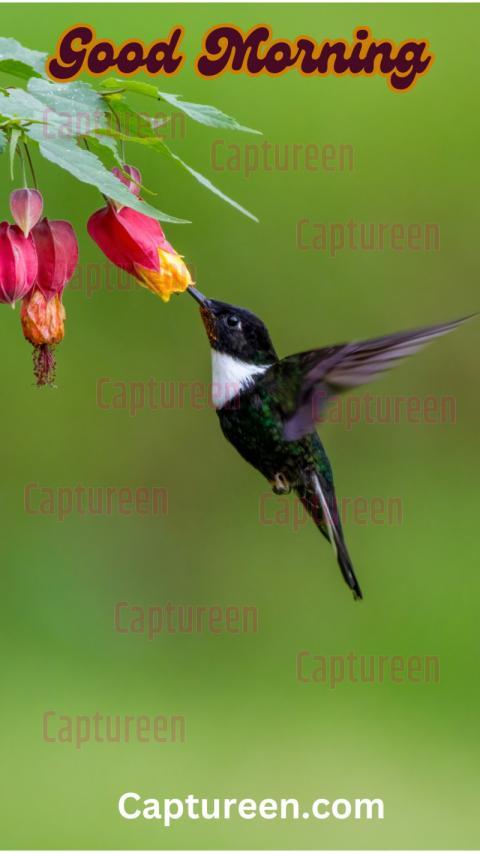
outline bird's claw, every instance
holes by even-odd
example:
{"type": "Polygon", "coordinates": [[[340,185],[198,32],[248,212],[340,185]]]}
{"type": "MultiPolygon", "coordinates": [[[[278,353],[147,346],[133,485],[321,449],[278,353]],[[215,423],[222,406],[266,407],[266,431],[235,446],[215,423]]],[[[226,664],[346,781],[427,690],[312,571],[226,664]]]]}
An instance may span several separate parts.
{"type": "Polygon", "coordinates": [[[275,476],[272,482],[272,489],[274,493],[278,495],[287,494],[291,491],[291,486],[283,473],[279,472],[275,476]]]}

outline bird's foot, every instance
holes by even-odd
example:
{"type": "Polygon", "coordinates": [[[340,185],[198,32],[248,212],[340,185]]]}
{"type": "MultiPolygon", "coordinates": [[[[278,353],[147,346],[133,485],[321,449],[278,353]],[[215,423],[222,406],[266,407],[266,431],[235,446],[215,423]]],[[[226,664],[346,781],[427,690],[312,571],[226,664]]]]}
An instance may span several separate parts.
{"type": "Polygon", "coordinates": [[[287,494],[291,491],[291,486],[289,482],[283,473],[278,472],[275,476],[272,482],[272,489],[274,493],[278,495],[287,494]]]}

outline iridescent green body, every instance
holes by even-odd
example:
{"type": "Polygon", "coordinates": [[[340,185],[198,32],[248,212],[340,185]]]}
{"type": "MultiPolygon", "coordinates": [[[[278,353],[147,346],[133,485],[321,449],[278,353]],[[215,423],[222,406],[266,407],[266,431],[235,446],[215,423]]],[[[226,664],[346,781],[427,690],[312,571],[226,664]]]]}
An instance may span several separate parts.
{"type": "Polygon", "coordinates": [[[316,432],[311,432],[296,440],[285,440],[284,433],[283,405],[275,394],[270,393],[269,384],[260,381],[240,393],[227,405],[217,411],[223,433],[244,459],[262,473],[271,484],[274,491],[295,491],[323,535],[333,546],[344,578],[356,597],[362,597],[344,541],[341,521],[338,515],[332,471],[326,452],[316,432]]]}
{"type": "Polygon", "coordinates": [[[286,441],[283,436],[284,421],[276,398],[257,382],[252,388],[236,396],[229,404],[218,411],[221,427],[225,436],[234,446],[244,459],[256,468],[272,483],[277,474],[282,473],[292,488],[300,488],[306,484],[306,472],[313,469],[321,474],[333,490],[333,478],[330,463],[318,435],[314,432],[296,441],[286,441]]]}

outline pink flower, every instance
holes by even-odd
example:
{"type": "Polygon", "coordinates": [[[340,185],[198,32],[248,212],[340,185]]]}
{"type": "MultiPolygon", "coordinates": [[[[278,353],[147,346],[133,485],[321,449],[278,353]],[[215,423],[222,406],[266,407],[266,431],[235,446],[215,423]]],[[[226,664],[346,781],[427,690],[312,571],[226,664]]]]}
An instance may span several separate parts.
{"type": "Polygon", "coordinates": [[[183,259],[168,242],[158,221],[128,207],[117,210],[111,203],[90,216],[87,225],[88,233],[110,261],[133,276],[142,284],[167,302],[173,292],[182,292],[193,282],[183,259]]]}
{"type": "MultiPolygon", "coordinates": [[[[124,163],[123,167],[124,173],[117,167],[112,169],[113,174],[126,186],[131,193],[138,197],[139,197],[141,188],[141,174],[139,170],[134,167],[124,163]]],[[[118,207],[117,203],[114,204],[118,207]]]]}
{"type": "Polygon", "coordinates": [[[61,293],[67,283],[73,275],[78,259],[78,246],[74,230],[69,222],[61,220],[49,220],[45,217],[31,230],[31,238],[36,250],[38,261],[38,272],[35,283],[36,287],[43,295],[48,300],[61,293]]]}
{"type": "Polygon", "coordinates": [[[38,266],[36,252],[31,237],[26,238],[17,225],[10,225],[3,221],[0,225],[0,302],[7,303],[14,305],[16,301],[23,298],[31,289],[36,279],[38,266]]]}
{"type": "Polygon", "coordinates": [[[38,190],[26,188],[13,191],[10,196],[10,209],[13,217],[16,223],[22,231],[25,237],[28,237],[30,231],[40,218],[43,210],[43,199],[41,194],[38,190]]]}

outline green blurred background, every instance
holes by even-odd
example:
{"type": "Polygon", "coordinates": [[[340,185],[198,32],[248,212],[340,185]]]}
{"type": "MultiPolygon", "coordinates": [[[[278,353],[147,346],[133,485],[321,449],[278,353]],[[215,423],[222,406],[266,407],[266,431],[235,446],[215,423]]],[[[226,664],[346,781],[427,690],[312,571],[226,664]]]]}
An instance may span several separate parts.
{"type": "MultiPolygon", "coordinates": [[[[332,458],[339,495],[402,496],[405,520],[400,526],[346,524],[347,539],[366,599],[353,603],[326,543],[311,524],[296,533],[288,526],[261,526],[257,503],[266,486],[222,438],[214,411],[187,406],[149,412],[103,411],[96,405],[96,383],[101,376],[120,381],[210,382],[210,351],[192,299],[179,297],[166,306],[142,288],[110,293],[103,288],[89,299],[81,290],[66,292],[67,337],[59,349],[58,390],[38,392],[32,385],[29,345],[23,342],[17,313],[2,308],[2,545],[2,795],[1,848],[478,848],[479,687],[478,626],[478,327],[473,323],[435,344],[373,389],[387,395],[455,395],[457,424],[324,426],[322,435],[332,458]],[[117,798],[127,790],[148,796],[298,797],[382,797],[385,820],[179,822],[167,831],[158,821],[122,821],[117,812],[117,798]],[[113,605],[121,599],[134,604],[252,604],[259,609],[259,633],[247,635],[162,635],[150,644],[144,636],[114,634],[113,605]],[[167,486],[171,511],[166,518],[73,515],[64,521],[24,513],[22,492],[29,481],[48,486],[167,486]],[[59,714],[184,714],[188,739],[184,745],[48,744],[41,739],[42,714],[52,708],[59,714]],[[342,684],[336,689],[295,682],[295,655],[304,648],[315,654],[439,655],[441,684],[342,684]]],[[[1,35],[51,53],[60,32],[80,21],[117,43],[134,36],[149,43],[183,23],[186,62],[176,79],[158,79],[160,88],[221,108],[274,143],[352,144],[356,156],[353,172],[258,171],[250,176],[211,168],[211,144],[219,138],[242,146],[262,139],[188,124],[185,135],[170,142],[181,156],[259,217],[257,226],[155,155],[132,147],[126,153],[158,192],[159,206],[194,223],[167,227],[168,237],[195,267],[199,287],[211,296],[248,306],[265,319],[281,354],[451,318],[478,309],[478,23],[478,5],[105,5],[2,5],[1,35]],[[226,20],[243,28],[270,22],[275,37],[350,38],[355,25],[368,24],[377,38],[429,38],[436,60],[431,70],[407,94],[393,94],[383,78],[305,78],[293,71],[277,78],[228,75],[207,82],[193,72],[205,30],[226,20]],[[295,222],[304,218],[320,222],[439,223],[442,249],[438,252],[344,251],[335,256],[295,248],[295,222]]],[[[82,265],[104,261],[85,231],[86,218],[103,203],[99,193],[36,158],[48,216],[70,218],[78,232],[82,265]]],[[[9,165],[2,157],[2,218],[8,217],[9,165]]],[[[151,110],[154,102],[138,99],[137,108],[151,110]]]]}

